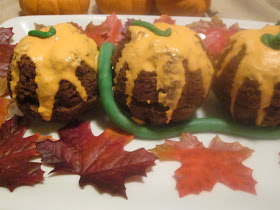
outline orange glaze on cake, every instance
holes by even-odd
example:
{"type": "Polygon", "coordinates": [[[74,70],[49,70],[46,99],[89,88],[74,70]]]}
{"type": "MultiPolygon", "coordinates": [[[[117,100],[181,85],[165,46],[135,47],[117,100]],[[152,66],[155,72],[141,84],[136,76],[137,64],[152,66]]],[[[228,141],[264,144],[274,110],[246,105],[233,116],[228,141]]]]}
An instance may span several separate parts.
{"type": "Polygon", "coordinates": [[[174,89],[172,82],[176,81],[176,87],[172,95],[167,93],[159,92],[158,101],[170,109],[166,111],[167,117],[167,124],[170,120],[173,112],[176,108],[185,84],[185,69],[183,65],[183,60],[187,60],[189,71],[201,71],[203,83],[205,98],[208,93],[214,71],[213,67],[206,53],[201,46],[200,40],[196,33],[184,26],[178,26],[165,23],[157,23],[154,25],[163,31],[170,27],[172,31],[171,36],[167,37],[159,36],[145,28],[137,26],[130,26],[129,30],[131,34],[131,41],[125,45],[123,50],[115,69],[117,75],[125,63],[127,63],[130,71],[126,71],[126,90],[125,92],[128,96],[127,103],[128,107],[132,100],[134,83],[141,71],[155,71],[157,76],[157,90],[164,89],[171,87],[174,89]]]}
{"type": "MultiPolygon", "coordinates": [[[[83,100],[87,100],[87,95],[86,91],[78,79],[75,74],[77,67],[80,66],[82,61],[83,61],[90,67],[97,70],[97,61],[98,51],[96,43],[71,24],[67,23],[64,23],[53,26],[56,30],[56,35],[48,38],[40,38],[32,36],[25,36],[15,48],[11,64],[11,79],[12,77],[11,86],[12,96],[15,100],[16,96],[15,88],[19,79],[20,71],[18,65],[18,63],[22,55],[26,54],[34,63],[36,67],[36,74],[35,81],[38,87],[36,91],[39,103],[38,113],[41,115],[44,120],[49,121],[52,116],[52,111],[56,94],[58,92],[60,81],[67,80],[73,84],[83,100]]],[[[42,28],[42,31],[48,31],[50,27],[42,28]]]]}
{"type": "Polygon", "coordinates": [[[257,81],[259,85],[259,89],[261,93],[261,100],[260,107],[257,114],[256,124],[261,126],[265,113],[264,109],[270,106],[273,95],[275,85],[280,82],[280,51],[267,47],[261,40],[262,35],[267,33],[275,35],[280,32],[280,26],[267,26],[259,30],[247,30],[241,31],[237,33],[231,37],[232,49],[226,57],[221,67],[217,72],[217,77],[219,77],[225,68],[232,58],[236,56],[241,50],[243,45],[247,48],[244,57],[239,65],[234,81],[232,85],[231,96],[231,103],[230,110],[233,117],[234,115],[234,107],[237,95],[240,89],[246,78],[257,81]]]}

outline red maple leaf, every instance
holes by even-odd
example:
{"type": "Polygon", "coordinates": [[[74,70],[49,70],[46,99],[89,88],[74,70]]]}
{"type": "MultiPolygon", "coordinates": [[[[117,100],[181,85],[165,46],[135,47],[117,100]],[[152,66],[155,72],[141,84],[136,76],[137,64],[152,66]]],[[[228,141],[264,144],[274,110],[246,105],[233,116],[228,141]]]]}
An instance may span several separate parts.
{"type": "Polygon", "coordinates": [[[82,25],[81,27],[78,23],[72,22],[70,22],[71,24],[79,30],[84,33],[84,31],[82,27],[82,25]]]}
{"type": "Polygon", "coordinates": [[[30,162],[30,159],[38,156],[39,155],[36,151],[36,141],[41,138],[39,134],[36,134],[26,138],[22,138],[27,128],[26,126],[27,124],[25,120],[21,117],[15,116],[15,117],[6,122],[1,126],[0,131],[0,186],[6,187],[12,192],[16,187],[24,185],[34,185],[35,183],[43,181],[43,173],[44,173],[41,169],[41,163],[30,162]]]}
{"type": "Polygon", "coordinates": [[[0,28],[0,77],[6,77],[8,68],[10,61],[15,45],[10,45],[10,40],[13,35],[12,28],[0,28]]]}
{"type": "Polygon", "coordinates": [[[113,14],[107,17],[105,21],[101,24],[99,25],[95,25],[91,22],[88,24],[85,30],[85,34],[96,42],[98,46],[100,46],[105,42],[111,42],[115,44],[117,44],[122,40],[124,36],[122,32],[123,32],[123,26],[121,20],[117,18],[116,14],[114,12],[113,14]]]}
{"type": "Polygon", "coordinates": [[[176,20],[174,20],[169,16],[165,14],[162,15],[157,19],[154,20],[154,23],[161,22],[169,23],[170,24],[174,25],[176,22],[176,20]]]}
{"type": "MultiPolygon", "coordinates": [[[[127,18],[127,20],[124,25],[122,33],[125,34],[130,26],[132,21],[137,20],[133,18],[127,18]]],[[[138,20],[140,20],[139,18],[138,20]]]]}
{"type": "Polygon", "coordinates": [[[10,99],[2,98],[0,96],[0,126],[5,122],[8,116],[8,108],[12,101],[10,99]]]}
{"type": "Polygon", "coordinates": [[[200,22],[195,22],[186,26],[190,27],[190,28],[198,33],[201,33],[205,35],[205,37],[202,41],[202,42],[206,49],[209,55],[214,58],[217,58],[222,52],[229,43],[230,37],[237,32],[241,30],[243,30],[237,25],[239,24],[235,24],[228,28],[227,27],[223,22],[221,19],[216,16],[214,16],[211,21],[203,20],[198,21],[200,22]]]}
{"type": "Polygon", "coordinates": [[[13,28],[0,28],[0,44],[9,44],[10,40],[10,39],[13,35],[14,33],[12,32],[13,28]]]}
{"type": "Polygon", "coordinates": [[[137,175],[145,176],[146,175],[145,171],[147,167],[153,166],[156,158],[153,154],[148,152],[144,149],[139,149],[129,153],[122,148],[133,139],[133,136],[113,129],[107,129],[99,136],[94,136],[91,131],[89,122],[72,125],[59,130],[60,140],[55,142],[47,140],[43,142],[37,143],[37,150],[43,157],[42,162],[45,164],[51,164],[56,168],[51,172],[65,171],[82,176],[81,177],[79,183],[81,187],[85,186],[87,184],[92,184],[96,186],[102,191],[120,195],[126,197],[124,182],[129,177],[137,175]]]}
{"type": "Polygon", "coordinates": [[[177,187],[180,197],[190,194],[198,194],[203,191],[211,191],[215,184],[218,182],[222,183],[234,190],[240,190],[254,194],[256,194],[255,187],[256,182],[252,177],[252,170],[244,166],[242,162],[252,154],[253,150],[242,146],[239,142],[229,143],[224,143],[217,135],[211,142],[208,148],[205,148],[202,143],[198,141],[198,139],[190,134],[181,134],[181,141],[176,141],[166,140],[164,144],[156,146],[157,147],[151,150],[155,155],[162,159],[171,160],[176,160],[181,162],[182,166],[175,171],[175,177],[177,180],[177,187]]]}

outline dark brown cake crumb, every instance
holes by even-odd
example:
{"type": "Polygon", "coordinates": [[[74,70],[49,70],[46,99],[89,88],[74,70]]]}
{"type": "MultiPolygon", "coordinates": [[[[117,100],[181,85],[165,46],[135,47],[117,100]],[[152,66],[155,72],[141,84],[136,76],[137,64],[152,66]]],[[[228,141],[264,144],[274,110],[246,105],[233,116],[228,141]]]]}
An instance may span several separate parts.
{"type": "MultiPolygon", "coordinates": [[[[131,70],[126,62],[121,69],[116,79],[116,84],[114,84],[114,93],[115,99],[122,111],[131,117],[141,120],[154,125],[162,125],[167,124],[167,117],[166,113],[170,108],[165,106],[159,102],[158,97],[160,92],[168,93],[172,99],[172,89],[163,89],[157,90],[157,77],[156,72],[150,72],[142,70],[136,79],[134,83],[133,93],[131,102],[128,106],[127,101],[128,95],[125,94],[127,77],[126,79],[126,72],[131,70]]],[[[183,64],[185,69],[185,79],[186,83],[183,90],[176,108],[173,112],[170,122],[173,123],[182,121],[190,118],[195,110],[202,104],[205,98],[205,93],[203,87],[203,79],[200,70],[192,72],[188,70],[187,60],[183,60],[183,64]]],[[[113,55],[112,60],[113,67],[115,68],[119,60],[122,55],[122,51],[127,43],[131,42],[131,34],[127,33],[124,39],[120,44],[118,48],[113,55]]],[[[173,82],[174,88],[176,85],[176,81],[173,82]]]]}
{"type": "MultiPolygon", "coordinates": [[[[245,78],[244,82],[239,89],[234,103],[232,112],[231,114],[234,119],[242,123],[247,124],[256,125],[261,102],[262,93],[260,90],[260,84],[255,80],[249,78],[245,78]]],[[[215,75],[213,83],[213,90],[216,96],[219,101],[228,112],[231,112],[230,107],[232,102],[231,96],[231,92],[234,84],[233,83],[240,64],[242,60],[246,54],[246,48],[244,45],[237,55],[230,60],[223,70],[220,76],[215,75]]],[[[274,90],[272,100],[270,106],[264,109],[265,111],[261,126],[277,126],[280,122],[280,82],[274,86],[274,90]]],[[[231,50],[234,43],[226,49],[218,62],[217,68],[221,68],[223,61],[227,55],[231,50]]]]}
{"type": "MultiPolygon", "coordinates": [[[[91,68],[83,61],[80,66],[76,69],[76,75],[87,92],[88,98],[87,102],[82,100],[79,94],[76,90],[75,86],[68,81],[64,80],[60,81],[59,89],[55,97],[53,112],[51,120],[63,121],[67,121],[72,120],[76,118],[82,113],[90,109],[96,101],[98,93],[97,82],[97,75],[95,70],[91,68]]],[[[35,81],[36,73],[36,67],[32,60],[26,55],[22,55],[18,65],[20,71],[20,75],[19,80],[15,89],[16,95],[16,102],[19,108],[27,117],[32,118],[42,119],[41,115],[38,113],[39,103],[36,92],[37,86],[35,81]]],[[[11,95],[10,87],[11,75],[11,71],[9,68],[8,77],[8,87],[11,95]]]]}

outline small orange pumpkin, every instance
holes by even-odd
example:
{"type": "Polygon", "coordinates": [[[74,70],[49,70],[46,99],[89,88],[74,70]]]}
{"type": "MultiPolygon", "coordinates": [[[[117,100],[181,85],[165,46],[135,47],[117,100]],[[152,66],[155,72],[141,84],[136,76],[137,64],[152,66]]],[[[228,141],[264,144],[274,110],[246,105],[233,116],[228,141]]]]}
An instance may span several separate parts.
{"type": "Polygon", "coordinates": [[[19,0],[19,3],[23,13],[26,15],[50,15],[69,14],[82,14],[87,13],[90,4],[89,0],[19,0]]]}
{"type": "Polygon", "coordinates": [[[151,12],[154,3],[153,0],[96,0],[96,4],[99,9],[102,13],[109,14],[113,13],[120,14],[148,14],[151,12]]]}
{"type": "Polygon", "coordinates": [[[211,0],[155,0],[156,2],[156,6],[158,10],[161,14],[176,15],[196,16],[200,16],[208,10],[211,4],[211,0]]]}

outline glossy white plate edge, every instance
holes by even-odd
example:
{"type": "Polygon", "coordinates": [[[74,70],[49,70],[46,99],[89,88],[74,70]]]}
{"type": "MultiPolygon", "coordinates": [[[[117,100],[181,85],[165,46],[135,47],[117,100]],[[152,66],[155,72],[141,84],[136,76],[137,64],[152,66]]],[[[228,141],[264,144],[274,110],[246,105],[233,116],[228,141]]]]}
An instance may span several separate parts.
{"type": "MultiPolygon", "coordinates": [[[[221,184],[217,184],[214,188],[212,192],[203,192],[199,195],[190,195],[179,199],[178,193],[175,189],[175,181],[172,173],[181,165],[175,162],[156,162],[156,166],[149,170],[146,178],[132,179],[126,183],[128,200],[118,197],[105,194],[101,194],[94,188],[86,185],[85,189],[80,189],[78,185],[78,176],[72,175],[52,176],[47,174],[52,168],[44,167],[46,179],[43,184],[38,184],[33,187],[23,187],[17,188],[12,194],[6,189],[0,187],[0,209],[95,209],[99,210],[114,209],[188,209],[200,210],[205,209],[252,210],[261,210],[265,209],[274,210],[280,209],[280,204],[278,197],[280,193],[280,170],[278,153],[280,150],[280,144],[279,140],[251,140],[223,135],[218,135],[226,142],[240,141],[241,145],[255,149],[255,153],[243,164],[254,170],[253,175],[254,179],[258,181],[256,188],[258,195],[256,196],[240,191],[234,191],[221,184]]],[[[52,25],[63,22],[73,21],[79,23],[83,28],[91,21],[97,24],[105,20],[106,15],[77,15],[67,16],[30,16],[13,18],[0,25],[0,27],[14,27],[14,39],[16,43],[30,30],[34,28],[34,22],[41,24],[52,25]]],[[[163,140],[156,141],[136,140],[126,146],[126,150],[133,150],[143,147],[147,149],[153,148],[155,145],[163,143],[163,140]]],[[[251,21],[244,21],[228,19],[223,20],[228,26],[238,22],[240,27],[249,28],[259,28],[270,23],[251,21]]],[[[182,25],[197,21],[202,18],[188,17],[175,17],[177,24],[182,25]]],[[[206,147],[215,134],[197,134],[198,138],[206,147]]],[[[130,18],[140,19],[152,22],[155,16],[117,16],[123,20],[130,18]]],[[[93,120],[92,125],[92,129],[98,133],[102,132],[101,126],[93,120]]],[[[207,105],[212,110],[219,111],[216,103],[210,101],[207,105]]],[[[199,111],[200,115],[205,115],[199,111]]],[[[35,129],[32,133],[38,131],[35,129]]]]}

